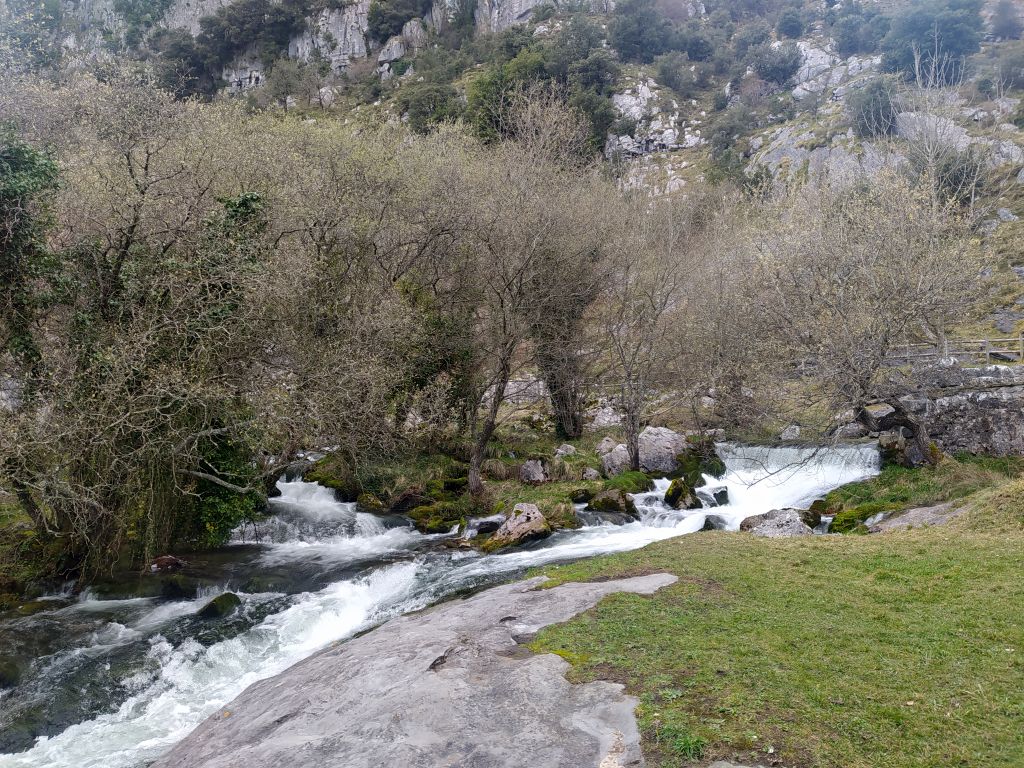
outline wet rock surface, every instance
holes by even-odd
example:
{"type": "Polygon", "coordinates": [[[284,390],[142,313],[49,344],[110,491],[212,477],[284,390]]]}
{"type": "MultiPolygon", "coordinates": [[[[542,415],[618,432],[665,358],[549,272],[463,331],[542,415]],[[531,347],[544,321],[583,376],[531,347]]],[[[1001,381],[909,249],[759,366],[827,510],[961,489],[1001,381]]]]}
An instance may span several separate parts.
{"type": "Polygon", "coordinates": [[[553,654],[529,655],[517,644],[545,626],[564,621],[596,604],[602,597],[621,590],[647,595],[677,580],[670,574],[656,574],[635,578],[541,589],[542,578],[493,588],[465,600],[447,603],[421,613],[396,618],[370,633],[318,653],[277,676],[254,684],[154,764],[154,768],[245,768],[402,765],[411,766],[473,766],[477,768],[571,768],[642,765],[635,714],[636,698],[624,695],[621,685],[603,682],[572,685],[563,677],[569,664],[553,654]]]}

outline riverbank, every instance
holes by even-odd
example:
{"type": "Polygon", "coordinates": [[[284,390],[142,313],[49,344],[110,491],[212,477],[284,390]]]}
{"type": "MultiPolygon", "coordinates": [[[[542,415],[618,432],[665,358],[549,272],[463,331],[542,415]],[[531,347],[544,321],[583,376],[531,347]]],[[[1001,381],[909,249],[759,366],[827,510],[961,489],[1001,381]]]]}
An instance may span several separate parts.
{"type": "Polygon", "coordinates": [[[1024,749],[1024,583],[1024,481],[1012,481],[969,498],[969,511],[945,527],[863,536],[760,539],[733,533],[714,533],[659,542],[640,550],[541,570],[556,583],[658,572],[674,573],[680,581],[646,600],[618,594],[564,625],[545,629],[530,646],[533,652],[556,652],[572,664],[571,681],[609,680],[621,683],[642,702],[637,711],[645,757],[650,768],[704,765],[721,758],[768,766],[842,766],[846,768],[1016,768],[1024,749]]]}

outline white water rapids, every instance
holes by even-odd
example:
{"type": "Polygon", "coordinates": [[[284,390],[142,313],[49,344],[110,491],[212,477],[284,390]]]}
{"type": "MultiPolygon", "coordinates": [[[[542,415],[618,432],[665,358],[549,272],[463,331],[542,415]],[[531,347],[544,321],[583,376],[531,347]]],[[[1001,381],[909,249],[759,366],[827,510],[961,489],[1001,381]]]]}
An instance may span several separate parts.
{"type": "MultiPolygon", "coordinates": [[[[103,611],[114,611],[118,618],[99,625],[76,646],[33,662],[45,666],[51,686],[67,685],[60,676],[60,665],[79,661],[83,655],[102,655],[108,648],[144,643],[142,663],[118,683],[119,694],[107,709],[50,736],[39,737],[26,751],[0,755],[0,768],[139,768],[153,760],[255,681],[276,674],[318,650],[398,614],[422,608],[460,590],[495,582],[531,566],[638,548],[652,542],[701,530],[707,513],[717,514],[735,529],[746,516],[785,506],[804,506],[834,487],[878,473],[878,457],[874,447],[854,446],[824,449],[790,448],[745,448],[723,445],[719,449],[728,471],[722,480],[709,479],[709,485],[727,487],[730,503],[713,509],[672,511],[661,502],[668,481],[659,481],[655,491],[636,497],[641,520],[623,525],[596,525],[558,533],[530,548],[493,555],[436,547],[438,536],[424,536],[407,527],[388,527],[382,520],[335,501],[328,490],[301,481],[279,484],[283,496],[272,501],[275,516],[265,528],[257,563],[288,570],[348,569],[349,575],[319,588],[292,594],[235,590],[243,600],[241,614],[251,621],[226,638],[205,635],[191,624],[183,631],[176,622],[187,622],[211,595],[188,601],[156,601],[149,598],[103,601],[87,596],[49,616],[52,622],[81,623],[103,611]]],[[[0,695],[1,713],[9,693],[0,695]]]]}

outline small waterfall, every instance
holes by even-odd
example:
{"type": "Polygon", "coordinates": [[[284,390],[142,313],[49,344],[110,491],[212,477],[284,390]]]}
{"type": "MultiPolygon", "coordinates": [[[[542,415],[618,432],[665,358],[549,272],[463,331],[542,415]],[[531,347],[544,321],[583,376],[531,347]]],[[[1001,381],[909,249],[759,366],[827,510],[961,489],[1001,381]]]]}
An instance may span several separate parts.
{"type": "MultiPolygon", "coordinates": [[[[29,633],[34,625],[62,646],[34,656],[51,659],[52,674],[34,673],[40,699],[71,695],[77,700],[79,719],[15,753],[0,754],[0,768],[142,768],[254,681],[273,675],[330,643],[345,638],[391,616],[426,606],[463,589],[492,584],[534,566],[638,548],[650,543],[701,530],[711,513],[734,530],[745,517],[775,508],[805,505],[837,486],[877,474],[880,460],[873,446],[761,448],[723,444],[717,447],[727,469],[722,479],[706,477],[706,489],[727,488],[728,504],[694,510],[673,510],[663,503],[669,480],[656,480],[654,490],[634,496],[640,519],[615,525],[595,519],[581,529],[561,531],[529,546],[495,554],[433,546],[448,535],[426,536],[407,526],[356,511],[355,505],[338,502],[331,490],[300,481],[278,483],[282,495],[270,502],[271,519],[236,533],[236,542],[250,545],[229,547],[224,556],[249,557],[232,563],[232,568],[256,568],[236,578],[254,575],[253,586],[238,590],[244,604],[238,613],[215,625],[196,619],[196,612],[220,587],[188,600],[131,599],[106,601],[89,596],[61,610],[13,625],[16,631],[29,633]],[[81,691],[101,674],[105,669],[111,685],[86,707],[81,691]],[[288,575],[260,586],[259,578],[288,575]],[[52,662],[67,659],[61,670],[52,662]]],[[[0,713],[0,735],[13,714],[18,689],[5,693],[0,713]]],[[[20,703],[22,710],[36,705],[33,699],[20,703]]]]}

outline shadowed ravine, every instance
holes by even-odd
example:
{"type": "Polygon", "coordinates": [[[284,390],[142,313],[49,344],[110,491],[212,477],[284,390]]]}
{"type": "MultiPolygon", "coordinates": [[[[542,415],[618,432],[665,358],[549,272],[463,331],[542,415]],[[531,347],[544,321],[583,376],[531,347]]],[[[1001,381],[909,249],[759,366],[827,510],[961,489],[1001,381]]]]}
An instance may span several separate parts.
{"type": "MultiPolygon", "coordinates": [[[[451,595],[508,580],[532,566],[639,548],[648,543],[701,530],[706,511],[672,511],[661,502],[665,484],[636,498],[641,520],[621,526],[597,525],[558,533],[530,547],[491,556],[443,547],[444,536],[424,536],[398,521],[355,512],[354,505],[338,504],[327,490],[305,482],[281,483],[282,496],[273,502],[274,517],[253,532],[206,563],[211,588],[195,600],[171,600],[146,597],[105,601],[87,593],[59,610],[0,623],[0,642],[32,660],[21,684],[0,699],[0,767],[136,768],[157,759],[253,684],[279,674],[330,645],[397,616],[438,602],[451,595]],[[195,614],[208,598],[225,588],[239,593],[243,604],[233,615],[213,621],[201,621],[195,614]]],[[[728,487],[731,503],[714,510],[735,529],[744,517],[775,508],[805,504],[833,487],[877,473],[878,455],[873,447],[752,449],[721,446],[728,472],[721,482],[728,487]]],[[[388,644],[373,645],[371,632],[364,646],[388,654],[388,644]]],[[[317,659],[309,659],[299,668],[315,676],[317,659]]],[[[332,690],[343,684],[324,672],[332,690]]],[[[471,643],[480,629],[467,625],[471,643]]]]}

